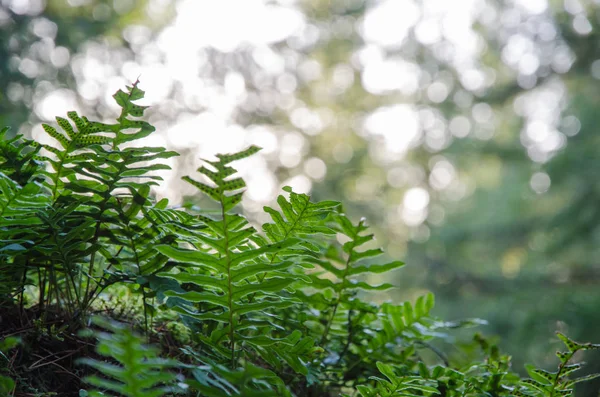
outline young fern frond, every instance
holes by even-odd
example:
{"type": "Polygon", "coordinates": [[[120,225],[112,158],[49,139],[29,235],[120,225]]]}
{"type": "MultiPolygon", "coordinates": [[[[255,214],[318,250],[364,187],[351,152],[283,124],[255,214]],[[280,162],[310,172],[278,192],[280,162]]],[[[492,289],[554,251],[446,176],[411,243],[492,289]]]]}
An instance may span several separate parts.
{"type": "Polygon", "coordinates": [[[93,397],[105,396],[104,391],[108,391],[124,397],[159,397],[183,391],[181,387],[176,384],[176,375],[168,370],[180,365],[173,360],[163,359],[158,356],[159,350],[155,347],[143,344],[140,337],[132,332],[123,324],[97,317],[93,319],[94,324],[108,331],[91,333],[98,339],[97,351],[100,355],[112,358],[117,363],[111,363],[88,358],[81,359],[80,362],[98,371],[101,376],[95,375],[86,377],[84,381],[98,389],[89,392],[88,395],[93,397]]]}
{"type": "Polygon", "coordinates": [[[290,296],[284,297],[281,292],[297,280],[298,276],[286,271],[294,262],[283,260],[274,261],[270,267],[265,267],[261,258],[278,253],[297,244],[297,239],[286,239],[270,244],[258,244],[251,238],[257,233],[242,216],[231,212],[241,200],[245,182],[240,178],[233,177],[236,171],[227,164],[256,153],[259,149],[252,147],[238,153],[218,156],[218,161],[207,162],[212,169],[202,166],[197,170],[211,181],[213,186],[187,177],[183,178],[218,203],[221,209],[221,216],[217,219],[205,218],[206,229],[198,231],[187,239],[195,245],[195,249],[162,245],[157,247],[158,251],[181,264],[181,273],[160,273],[159,276],[171,278],[184,285],[192,285],[189,292],[167,291],[166,295],[184,300],[189,305],[174,308],[183,314],[199,321],[213,321],[221,324],[203,341],[229,360],[231,368],[235,368],[242,346],[259,347],[277,342],[266,327],[259,328],[265,323],[263,314],[294,305],[295,299],[290,296]],[[259,278],[262,273],[277,270],[275,274],[259,278]],[[202,305],[198,310],[197,303],[202,305]]]}
{"type": "MultiPolygon", "coordinates": [[[[287,186],[282,189],[289,194],[289,200],[280,194],[277,199],[281,212],[267,206],[263,210],[269,214],[274,223],[265,223],[262,228],[268,240],[263,240],[261,236],[256,235],[252,238],[258,245],[273,244],[291,238],[299,239],[299,244],[282,251],[259,258],[257,263],[262,262],[265,269],[272,269],[273,262],[282,258],[296,262],[300,268],[312,267],[312,262],[319,257],[322,249],[319,237],[335,236],[335,230],[326,224],[328,216],[340,206],[340,202],[332,201],[325,201],[313,203],[308,195],[295,193],[287,186]]],[[[302,278],[305,284],[312,281],[308,278],[302,278]]],[[[264,272],[259,278],[266,277],[268,273],[264,272]]]]}
{"type": "Polygon", "coordinates": [[[582,351],[600,349],[600,344],[584,343],[575,342],[563,334],[558,332],[557,333],[558,338],[565,344],[567,351],[557,351],[556,354],[560,361],[557,371],[552,372],[537,368],[532,365],[526,365],[526,370],[531,378],[520,381],[521,390],[512,390],[513,394],[519,396],[552,397],[564,396],[569,397],[573,395],[574,390],[574,386],[578,383],[591,380],[600,377],[600,373],[594,373],[576,378],[571,379],[569,376],[583,367],[584,363],[570,363],[576,353],[582,351]]]}
{"type": "Polygon", "coordinates": [[[399,261],[395,261],[384,264],[373,264],[368,266],[361,264],[363,260],[379,256],[384,252],[379,248],[359,251],[360,247],[374,239],[372,234],[363,234],[368,229],[363,218],[355,226],[344,213],[333,213],[330,218],[334,225],[334,229],[348,240],[340,248],[335,244],[331,244],[323,255],[326,256],[316,262],[324,271],[335,277],[323,278],[317,273],[312,275],[312,286],[320,291],[330,290],[334,294],[321,295],[321,301],[328,302],[330,307],[330,316],[326,323],[322,333],[321,344],[326,343],[330,330],[340,325],[335,321],[338,310],[348,311],[353,308],[354,297],[357,291],[380,291],[393,288],[392,284],[387,283],[376,285],[371,284],[366,281],[359,280],[357,276],[361,276],[368,273],[384,273],[401,267],[405,264],[399,261]]]}
{"type": "Polygon", "coordinates": [[[436,327],[437,322],[432,318],[430,313],[434,306],[434,295],[430,293],[418,298],[413,306],[409,301],[400,304],[384,303],[380,306],[378,316],[372,316],[364,321],[359,329],[355,330],[351,350],[360,358],[348,360],[356,366],[364,359],[368,359],[372,363],[376,361],[387,361],[396,353],[390,349],[390,344],[399,349],[412,349],[417,346],[421,346],[433,337],[434,333],[430,331],[436,327]],[[378,332],[363,332],[376,329],[378,332]]]}

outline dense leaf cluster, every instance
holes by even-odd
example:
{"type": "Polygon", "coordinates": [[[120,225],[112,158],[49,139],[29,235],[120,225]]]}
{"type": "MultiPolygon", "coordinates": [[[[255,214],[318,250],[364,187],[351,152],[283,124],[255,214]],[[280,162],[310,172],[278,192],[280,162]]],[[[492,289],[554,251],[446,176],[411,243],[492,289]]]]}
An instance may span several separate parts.
{"type": "MultiPolygon", "coordinates": [[[[581,365],[571,361],[578,350],[599,349],[600,345],[575,343],[559,333],[568,351],[556,353],[561,361],[556,373],[528,367],[531,379],[521,379],[510,370],[510,359],[480,337],[475,338],[484,360],[467,363],[453,363],[438,346],[440,341],[448,340],[447,329],[475,324],[479,321],[443,322],[430,315],[435,301],[431,293],[411,302],[374,304],[364,299],[364,292],[388,290],[392,284],[376,282],[384,275],[401,267],[403,262],[377,263],[383,252],[377,248],[364,220],[354,223],[345,214],[340,203],[333,201],[313,202],[308,195],[295,193],[288,186],[277,200],[277,208],[264,207],[271,220],[259,231],[237,210],[245,184],[230,164],[259,152],[256,146],[237,153],[219,156],[198,169],[200,176],[183,178],[218,205],[218,212],[169,208],[167,200],[154,201],[149,188],[160,180],[152,171],[170,169],[159,161],[178,155],[162,148],[131,145],[155,131],[149,123],[139,120],[146,108],[132,103],[144,96],[136,84],[113,96],[122,110],[114,125],[94,122],[71,111],[67,119],[57,118],[59,129],[45,124],[44,129],[57,143],[56,147],[18,138],[8,139],[3,129],[0,145],[0,295],[3,306],[18,305],[22,314],[27,306],[36,306],[42,327],[50,310],[58,312],[72,330],[86,323],[102,292],[127,284],[140,296],[146,335],[153,334],[156,313],[179,318],[189,331],[189,344],[181,348],[179,359],[160,358],[160,350],[146,344],[126,326],[98,317],[95,321],[98,357],[80,360],[97,373],[85,379],[94,390],[81,391],[80,395],[160,396],[177,394],[214,397],[237,396],[570,396],[576,382],[594,377],[569,378],[581,365]]],[[[2,375],[0,385],[7,394],[16,388],[15,380],[2,375]]],[[[2,352],[14,347],[18,341],[5,339],[2,352]]]]}

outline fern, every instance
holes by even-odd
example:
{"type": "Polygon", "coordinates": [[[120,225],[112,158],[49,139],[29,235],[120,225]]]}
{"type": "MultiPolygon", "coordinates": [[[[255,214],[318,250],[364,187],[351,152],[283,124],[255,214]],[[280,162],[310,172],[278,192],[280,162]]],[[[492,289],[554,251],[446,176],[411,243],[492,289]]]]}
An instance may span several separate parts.
{"type": "Polygon", "coordinates": [[[4,235],[8,238],[11,235],[19,233],[22,234],[27,234],[26,228],[41,224],[40,220],[36,213],[43,210],[49,206],[49,200],[43,193],[43,186],[37,182],[33,181],[29,182],[25,186],[21,186],[7,175],[0,173],[0,226],[4,235]]]}
{"type": "Polygon", "coordinates": [[[591,374],[577,378],[571,379],[569,376],[583,367],[583,363],[570,363],[576,353],[580,351],[600,349],[600,344],[584,343],[575,342],[563,334],[557,332],[558,337],[565,345],[568,351],[557,351],[556,354],[560,362],[557,371],[552,372],[537,368],[532,365],[526,365],[527,371],[531,378],[520,381],[520,388],[512,391],[514,395],[521,396],[551,397],[562,396],[572,396],[575,384],[600,377],[600,373],[591,374]]]}
{"type": "MultiPolygon", "coordinates": [[[[372,317],[373,321],[365,321],[361,330],[355,333],[356,339],[367,342],[353,344],[353,348],[358,352],[358,356],[366,358],[371,362],[379,360],[388,360],[391,352],[390,345],[402,348],[412,348],[416,343],[422,344],[432,338],[435,322],[430,313],[434,305],[434,297],[432,293],[418,298],[414,306],[409,302],[398,304],[385,303],[380,307],[378,316],[372,317]],[[378,330],[374,333],[363,331],[378,330]]],[[[355,361],[355,366],[359,363],[355,361]]]]}
{"type": "MultiPolygon", "coordinates": [[[[263,208],[270,216],[274,223],[266,223],[262,227],[267,239],[257,235],[252,236],[253,241],[259,245],[274,244],[292,238],[299,240],[297,244],[286,249],[256,259],[267,269],[272,269],[273,263],[279,259],[284,258],[288,261],[293,261],[298,266],[289,268],[289,270],[297,270],[303,274],[307,268],[314,268],[313,262],[319,259],[322,248],[318,239],[335,235],[335,230],[326,224],[327,217],[338,209],[340,203],[336,201],[325,201],[313,203],[308,195],[295,193],[287,186],[282,189],[290,195],[288,200],[281,194],[277,199],[281,212],[267,206],[263,208]]],[[[313,281],[307,277],[301,277],[297,286],[301,288],[313,281]]],[[[270,273],[265,272],[259,277],[260,281],[270,273]]]]}
{"type": "Polygon", "coordinates": [[[25,140],[19,135],[11,139],[6,139],[7,127],[0,131],[0,240],[2,248],[0,248],[0,258],[6,258],[8,252],[24,251],[23,243],[31,243],[32,232],[31,228],[41,223],[36,214],[49,206],[49,201],[44,194],[43,186],[33,177],[42,165],[34,159],[39,149],[33,141],[25,140]]]}
{"type": "Polygon", "coordinates": [[[255,396],[290,397],[291,395],[285,384],[276,373],[247,361],[243,362],[240,368],[232,369],[208,359],[189,348],[184,348],[183,353],[192,358],[196,364],[188,365],[192,376],[187,381],[191,391],[198,392],[200,396],[211,397],[238,397],[255,396]]]}
{"type": "MultiPolygon", "coordinates": [[[[346,356],[356,350],[355,345],[359,345],[362,350],[367,348],[362,344],[373,337],[368,331],[365,335],[362,331],[377,319],[378,308],[374,305],[363,302],[356,296],[359,291],[385,290],[393,287],[391,284],[374,285],[359,278],[369,273],[381,273],[402,267],[403,263],[398,261],[382,264],[365,265],[363,261],[381,255],[382,249],[363,249],[363,245],[373,240],[373,235],[363,233],[368,230],[363,219],[355,225],[342,212],[330,212],[328,218],[328,227],[348,240],[342,245],[335,240],[327,244],[315,241],[320,247],[319,256],[306,259],[320,270],[309,274],[311,281],[309,288],[300,290],[297,294],[306,306],[305,312],[310,313],[309,307],[319,308],[317,316],[304,315],[303,321],[315,336],[319,336],[320,344],[328,348],[329,356],[326,360],[332,371],[338,375],[329,381],[340,382],[347,367],[344,362],[346,356]]],[[[347,359],[353,362],[352,367],[359,365],[362,359],[357,360],[353,357],[347,359]]]]}
{"type": "MultiPolygon", "coordinates": [[[[502,355],[496,345],[489,343],[477,333],[474,338],[476,345],[480,347],[485,355],[484,361],[469,364],[463,368],[450,367],[449,364],[428,366],[422,361],[412,364],[407,363],[402,366],[402,373],[420,377],[428,381],[428,385],[433,386],[437,389],[437,394],[449,397],[456,397],[468,395],[490,395],[494,396],[507,395],[511,389],[511,385],[515,385],[520,376],[510,371],[510,356],[502,355]]],[[[376,388],[381,385],[377,384],[376,388]]]]}
{"type": "Polygon", "coordinates": [[[23,187],[7,175],[0,173],[0,301],[6,300],[19,293],[23,292],[25,286],[28,267],[28,262],[31,258],[28,252],[31,248],[36,238],[36,228],[42,223],[39,214],[44,212],[49,206],[49,201],[41,184],[34,180],[29,180],[23,187]]]}
{"type": "Polygon", "coordinates": [[[109,266],[105,271],[104,281],[97,290],[97,295],[107,287],[118,282],[134,283],[139,286],[137,291],[142,295],[145,329],[148,334],[149,328],[148,319],[156,310],[148,301],[155,296],[155,292],[149,289],[149,277],[167,268],[167,258],[153,250],[156,245],[173,242],[176,237],[172,234],[163,232],[148,214],[149,211],[158,210],[166,206],[166,201],[152,205],[149,198],[150,190],[149,185],[139,189],[131,199],[129,203],[115,208],[117,215],[121,220],[121,225],[117,228],[108,228],[103,231],[102,237],[107,239],[114,246],[120,247],[116,257],[110,250],[102,249],[100,251],[104,257],[108,258],[109,266]]]}
{"type": "MultiPolygon", "coordinates": [[[[131,119],[141,116],[145,108],[131,102],[142,98],[144,93],[137,86],[137,82],[125,92],[120,90],[113,96],[121,108],[121,113],[115,124],[93,122],[75,112],[67,113],[69,120],[60,117],[56,118],[61,131],[47,124],[43,125],[45,132],[57,141],[59,147],[40,145],[50,154],[36,157],[51,164],[50,170],[41,172],[46,178],[53,210],[41,220],[44,227],[40,229],[33,250],[38,253],[36,262],[44,268],[37,276],[40,287],[40,300],[64,302],[68,312],[85,313],[101,291],[112,282],[127,281],[115,276],[115,272],[104,272],[112,267],[117,273],[130,275],[134,266],[138,274],[148,271],[148,264],[142,265],[149,255],[147,233],[132,233],[142,217],[140,208],[151,204],[147,199],[150,186],[162,179],[150,173],[154,171],[169,169],[167,165],[152,162],[158,159],[165,159],[178,155],[163,148],[145,147],[133,147],[121,148],[122,145],[145,137],[154,131],[154,127],[144,121],[131,119]],[[113,242],[112,249],[104,247],[109,240],[113,242]],[[121,260],[115,258],[118,254],[129,255],[121,260]],[[127,242],[115,236],[126,237],[127,242]],[[131,255],[135,256],[134,264],[131,260],[131,255]]],[[[160,233],[155,230],[154,238],[160,233]]]]}
{"type": "Polygon", "coordinates": [[[374,264],[369,266],[361,264],[363,260],[379,256],[384,252],[378,248],[359,251],[360,247],[374,239],[372,234],[363,234],[367,229],[364,220],[359,221],[357,225],[352,224],[348,217],[342,213],[333,213],[330,217],[334,230],[348,239],[340,248],[337,242],[331,244],[327,247],[323,258],[314,262],[325,271],[322,273],[315,273],[311,275],[311,287],[321,290],[317,300],[308,298],[314,303],[320,300],[328,306],[329,316],[322,331],[321,343],[325,343],[331,331],[340,332],[346,325],[347,311],[352,309],[359,300],[355,299],[357,291],[378,291],[390,289],[394,286],[388,283],[376,285],[358,279],[358,277],[368,273],[382,273],[399,268],[405,264],[397,260],[384,264],[374,264]]]}
{"type": "Polygon", "coordinates": [[[270,242],[275,242],[282,241],[292,236],[306,239],[303,244],[314,251],[311,241],[320,235],[330,236],[336,234],[333,229],[325,225],[325,220],[329,214],[340,206],[340,203],[336,201],[324,201],[316,203],[311,202],[309,196],[305,194],[299,194],[292,191],[291,187],[287,186],[282,189],[289,194],[289,200],[282,195],[278,196],[277,201],[281,209],[281,213],[267,206],[263,208],[271,217],[274,222],[263,225],[263,229],[270,242]]]}
{"type": "Polygon", "coordinates": [[[7,137],[9,127],[0,128],[0,171],[22,186],[26,185],[35,174],[38,173],[42,164],[36,158],[41,147],[35,141],[23,139],[23,135],[17,135],[9,140],[7,137]]]}
{"type": "Polygon", "coordinates": [[[98,339],[97,350],[98,354],[113,359],[117,363],[111,363],[88,358],[84,358],[80,362],[98,371],[102,376],[94,375],[86,377],[83,381],[99,389],[89,392],[89,396],[105,396],[104,391],[112,392],[125,397],[160,397],[168,393],[182,392],[182,386],[176,384],[176,375],[168,370],[178,365],[175,361],[158,358],[158,348],[143,344],[140,337],[134,334],[122,324],[112,321],[108,321],[99,317],[94,317],[94,324],[105,329],[110,332],[97,332],[91,333],[98,339]]]}
{"type": "Polygon", "coordinates": [[[434,382],[430,381],[419,376],[401,376],[397,374],[392,365],[385,364],[377,361],[376,365],[379,370],[385,377],[374,376],[370,379],[377,381],[377,388],[372,388],[361,385],[356,387],[362,397],[406,397],[429,396],[441,393],[435,386],[434,382]]]}
{"type": "MultiPolygon", "coordinates": [[[[572,395],[574,385],[598,375],[570,378],[582,365],[571,361],[580,350],[600,349],[600,345],[577,343],[559,334],[569,351],[556,353],[561,361],[555,373],[528,366],[529,379],[522,379],[510,370],[510,358],[476,334],[474,343],[482,348],[485,359],[466,363],[444,353],[435,338],[448,338],[449,329],[482,324],[482,320],[440,321],[433,316],[434,296],[428,293],[413,302],[374,304],[363,298],[367,293],[392,289],[391,283],[375,284],[371,277],[389,279],[391,272],[403,266],[402,261],[377,262],[384,252],[374,246],[364,219],[354,224],[336,201],[313,202],[309,195],[295,193],[287,186],[277,200],[277,206],[263,208],[270,219],[258,232],[238,210],[245,184],[230,164],[260,151],[254,146],[238,153],[219,156],[198,169],[201,178],[183,178],[218,205],[218,213],[196,208],[171,208],[167,200],[154,201],[150,188],[162,180],[152,172],[170,168],[161,162],[178,154],[161,148],[131,146],[154,131],[153,125],[139,119],[147,108],[134,103],[145,95],[135,84],[113,95],[121,110],[114,124],[97,123],[70,111],[67,118],[56,118],[58,127],[44,125],[44,130],[58,142],[56,146],[42,145],[19,136],[7,139],[7,128],[0,131],[0,302],[8,309],[19,295],[18,314],[28,313],[26,291],[37,294],[39,317],[34,319],[37,328],[49,326],[49,307],[59,308],[69,325],[82,326],[100,293],[127,284],[141,296],[145,335],[165,336],[153,319],[181,319],[172,323],[185,330],[189,345],[181,349],[185,363],[158,358],[158,349],[146,345],[127,326],[95,318],[93,323],[109,332],[95,332],[100,358],[87,358],[82,361],[98,373],[85,379],[94,389],[88,395],[161,396],[179,393],[196,396],[388,396],[453,397],[474,395],[555,397],[572,395]]],[[[0,390],[21,391],[12,379],[0,375],[0,390]]],[[[16,370],[11,367],[10,378],[20,379],[16,370]]]]}
{"type": "Polygon", "coordinates": [[[197,321],[212,321],[220,323],[204,341],[215,351],[229,358],[230,368],[235,368],[244,344],[256,348],[276,342],[268,331],[260,331],[259,327],[266,324],[263,320],[254,318],[254,314],[281,309],[293,305],[295,300],[290,297],[283,297],[280,293],[300,277],[284,271],[292,266],[292,262],[283,260],[274,262],[268,267],[258,260],[266,255],[278,253],[298,243],[296,239],[284,239],[272,244],[258,245],[250,238],[257,233],[242,216],[230,212],[241,200],[245,184],[241,178],[231,178],[236,172],[228,164],[256,153],[259,148],[251,147],[245,151],[228,155],[218,155],[219,161],[207,162],[213,169],[203,166],[197,170],[212,181],[213,186],[187,177],[182,178],[220,204],[222,216],[218,219],[205,218],[206,229],[196,232],[192,237],[194,245],[199,249],[193,249],[163,245],[156,247],[159,252],[182,264],[180,273],[162,273],[158,275],[171,278],[182,284],[193,285],[193,290],[186,292],[169,291],[166,295],[182,299],[188,303],[175,309],[197,321]],[[194,304],[205,304],[202,311],[194,309],[194,304]],[[268,277],[258,278],[263,273],[271,273],[268,277]]]}

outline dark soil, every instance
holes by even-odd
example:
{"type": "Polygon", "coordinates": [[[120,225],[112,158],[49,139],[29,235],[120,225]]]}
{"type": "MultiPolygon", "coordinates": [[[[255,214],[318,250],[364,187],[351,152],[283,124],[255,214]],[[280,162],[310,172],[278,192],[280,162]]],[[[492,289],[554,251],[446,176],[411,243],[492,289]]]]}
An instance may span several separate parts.
{"type": "MultiPolygon", "coordinates": [[[[78,359],[85,357],[101,360],[110,360],[96,353],[94,339],[81,337],[78,333],[88,325],[68,319],[66,315],[53,308],[46,307],[42,312],[36,307],[21,310],[18,305],[0,305],[0,341],[9,336],[20,338],[21,342],[17,347],[7,352],[8,363],[0,363],[0,375],[9,376],[17,383],[13,397],[78,397],[80,389],[86,388],[86,384],[81,379],[91,374],[88,367],[78,364],[78,359]]],[[[149,342],[162,348],[162,356],[186,360],[182,357],[179,349],[183,346],[164,326],[157,326],[149,342]]],[[[136,325],[126,313],[111,311],[103,314],[113,319],[131,324],[139,334],[143,334],[141,327],[136,325]]]]}
{"type": "Polygon", "coordinates": [[[64,397],[78,396],[82,383],[81,378],[86,375],[87,368],[77,365],[77,360],[82,357],[96,356],[93,341],[84,339],[76,335],[81,327],[67,326],[59,313],[48,310],[44,310],[45,320],[42,325],[39,311],[35,308],[20,310],[18,306],[11,306],[0,307],[0,340],[10,336],[21,338],[21,342],[17,347],[5,353],[10,362],[4,367],[3,374],[12,378],[16,383],[15,397],[49,396],[54,395],[64,397]]]}

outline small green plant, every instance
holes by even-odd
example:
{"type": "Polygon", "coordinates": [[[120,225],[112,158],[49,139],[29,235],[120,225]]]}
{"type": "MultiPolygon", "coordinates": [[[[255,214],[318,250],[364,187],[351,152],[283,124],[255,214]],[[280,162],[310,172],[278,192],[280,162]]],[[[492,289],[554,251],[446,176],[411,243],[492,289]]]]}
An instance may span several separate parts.
{"type": "MultiPolygon", "coordinates": [[[[156,317],[169,319],[185,330],[185,345],[153,347],[123,324],[94,317],[93,324],[105,330],[91,332],[98,341],[97,356],[80,359],[93,374],[83,378],[95,390],[81,391],[80,395],[139,397],[180,395],[217,397],[236,396],[442,396],[533,396],[555,397],[572,395],[573,384],[596,377],[568,378],[581,364],[571,362],[578,351],[596,349],[599,345],[577,343],[559,334],[569,351],[557,354],[561,362],[556,373],[528,367],[531,378],[522,380],[510,367],[510,358],[478,335],[475,340],[482,350],[481,360],[466,364],[454,362],[444,352],[450,329],[482,324],[481,320],[446,322],[433,317],[434,294],[425,294],[414,301],[377,304],[365,300],[365,293],[393,288],[392,283],[377,283],[404,265],[401,261],[385,261],[364,219],[353,223],[338,201],[315,201],[285,186],[274,207],[263,208],[270,221],[255,229],[239,209],[245,185],[232,164],[261,150],[253,146],[237,153],[221,154],[198,169],[198,176],[182,178],[215,203],[218,210],[171,208],[167,200],[154,201],[149,188],[160,180],[152,171],[170,169],[159,161],[178,155],[163,148],[134,146],[155,130],[153,126],[140,119],[146,107],[133,104],[145,94],[136,84],[113,95],[122,111],[114,124],[97,123],[73,112],[57,120],[58,128],[44,124],[44,130],[56,140],[56,146],[42,145],[19,136],[9,139],[5,128],[0,135],[0,306],[19,314],[21,324],[29,322],[40,338],[64,339],[89,322],[90,311],[100,306],[98,299],[105,292],[134,291],[141,318],[128,319],[140,325],[148,339],[156,334],[156,317]]],[[[8,376],[1,375],[0,384],[5,392],[16,386],[8,376]]]]}
{"type": "Polygon", "coordinates": [[[572,362],[576,353],[582,351],[600,349],[600,344],[584,343],[579,343],[572,340],[561,333],[557,332],[558,338],[565,344],[567,351],[557,351],[556,354],[560,362],[557,371],[551,372],[537,368],[531,364],[526,366],[527,371],[531,378],[522,380],[519,389],[513,391],[514,395],[525,396],[547,397],[564,396],[572,396],[575,384],[585,381],[600,377],[600,374],[592,374],[575,378],[569,376],[583,367],[583,363],[579,362],[572,362]]]}
{"type": "Polygon", "coordinates": [[[14,380],[10,375],[11,365],[11,360],[8,355],[10,350],[14,349],[21,342],[19,338],[15,337],[7,337],[0,340],[0,395],[11,395],[14,391],[16,384],[14,380]]]}
{"type": "Polygon", "coordinates": [[[135,118],[143,115],[144,107],[132,103],[144,96],[135,83],[127,92],[119,91],[113,96],[122,110],[115,124],[92,122],[74,112],[67,113],[69,120],[59,117],[55,118],[61,130],[43,123],[44,131],[58,142],[56,146],[15,138],[5,141],[6,129],[0,132],[3,141],[0,148],[3,161],[0,169],[9,171],[0,174],[0,240],[7,244],[0,252],[0,280],[7,280],[2,285],[8,297],[23,292],[26,284],[34,285],[38,291],[37,302],[42,313],[46,307],[54,306],[65,312],[70,319],[84,319],[93,302],[104,289],[116,282],[133,282],[139,277],[161,268],[165,261],[151,249],[159,233],[148,220],[137,216],[147,199],[150,187],[161,177],[150,175],[151,171],[170,168],[154,161],[178,155],[163,148],[149,147],[123,147],[147,136],[155,130],[149,123],[135,118]]]}
{"type": "MultiPolygon", "coordinates": [[[[95,375],[86,377],[84,381],[89,384],[105,391],[109,391],[127,397],[159,397],[169,393],[175,393],[182,390],[176,384],[176,375],[167,369],[178,365],[171,360],[158,358],[159,349],[142,343],[139,336],[135,335],[128,327],[120,323],[97,317],[93,319],[94,324],[106,330],[91,333],[98,339],[97,352],[102,356],[112,358],[117,363],[112,363],[84,357],[80,362],[97,370],[102,376],[95,375]]],[[[83,394],[93,397],[107,395],[102,392],[95,390],[83,394]]]]}

